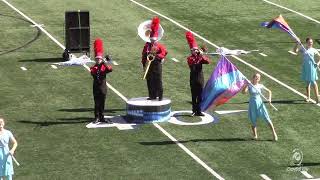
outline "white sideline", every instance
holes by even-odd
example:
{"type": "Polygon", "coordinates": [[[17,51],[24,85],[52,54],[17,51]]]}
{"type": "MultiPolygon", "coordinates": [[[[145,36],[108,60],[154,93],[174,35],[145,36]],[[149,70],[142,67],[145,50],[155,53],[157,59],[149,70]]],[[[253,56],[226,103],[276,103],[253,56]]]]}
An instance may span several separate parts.
{"type": "MultiPolygon", "coordinates": [[[[219,46],[215,44],[201,36],[187,28],[174,20],[158,12],[139,3],[134,0],[128,0],[152,12],[162,17],[176,25],[181,28],[187,31],[191,31],[194,35],[195,36],[201,39],[211,45],[215,47],[215,48],[219,48],[219,46]]],[[[272,80],[285,87],[295,93],[303,97],[303,98],[307,98],[306,96],[288,85],[282,82],[275,78],[263,71],[247,62],[236,56],[232,55],[232,57],[233,57],[239,61],[257,71],[266,76],[272,80]]],[[[316,101],[312,99],[310,101],[316,104],[316,101]]]]}
{"type": "Polygon", "coordinates": [[[265,2],[270,4],[281,8],[297,14],[306,18],[319,24],[320,24],[320,21],[317,20],[301,13],[288,8],[275,3],[271,2],[267,0],[262,0],[265,2]]]}
{"type": "MultiPolygon", "coordinates": [[[[220,180],[224,180],[224,178],[223,178],[207,165],[199,158],[188,149],[182,144],[178,141],[165,130],[159,125],[157,123],[153,123],[155,127],[156,127],[169,138],[172,140],[189,155],[206,169],[217,178],[220,180]]],[[[35,25],[38,24],[24,14],[12,5],[5,0],[1,0],[14,10],[20,14],[25,18],[35,25]]],[[[58,44],[64,51],[65,47],[51,35],[43,28],[39,26],[37,27],[42,31],[48,36],[57,44],[58,44]]],[[[124,96],[122,94],[109,84],[107,82],[108,87],[111,89],[125,101],[129,100],[124,96]]],[[[88,70],[90,71],[90,69],[88,66],[84,64],[83,66],[88,70]]]]}

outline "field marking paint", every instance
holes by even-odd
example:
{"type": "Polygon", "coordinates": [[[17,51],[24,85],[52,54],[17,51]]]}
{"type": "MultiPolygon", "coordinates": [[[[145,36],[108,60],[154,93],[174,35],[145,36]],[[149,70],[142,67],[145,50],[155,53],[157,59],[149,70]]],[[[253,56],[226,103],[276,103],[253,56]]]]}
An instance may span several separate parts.
{"type": "MultiPolygon", "coordinates": [[[[187,31],[189,31],[193,33],[193,35],[213,46],[216,48],[219,48],[219,46],[206,39],[203,37],[187,28],[174,20],[156,11],[149,8],[144,5],[133,0],[128,0],[136,4],[141,7],[146,9],[160,16],[176,25],[181,28],[187,31]]],[[[256,67],[238,57],[234,55],[231,56],[236,59],[242,63],[248,66],[264,75],[274,81],[288,89],[300,96],[304,97],[302,98],[307,98],[306,96],[288,85],[282,82],[270,75],[256,67]]],[[[312,99],[311,100],[312,103],[316,104],[316,101],[312,99]]]]}
{"type": "Polygon", "coordinates": [[[268,176],[264,174],[260,174],[260,178],[261,177],[265,180],[272,180],[272,179],[268,177],[268,176]]]}
{"type": "Polygon", "coordinates": [[[265,2],[270,4],[281,8],[297,14],[308,19],[317,23],[320,24],[320,21],[317,20],[301,13],[288,8],[275,3],[271,2],[267,0],[262,0],[265,2]]]}
{"type": "Polygon", "coordinates": [[[119,65],[116,61],[112,61],[112,64],[117,65],[115,66],[119,65]]]}
{"type": "MultiPolygon", "coordinates": [[[[172,140],[189,155],[206,169],[217,178],[220,180],[224,180],[224,178],[223,178],[207,165],[199,158],[194,154],[187,148],[166,131],[159,125],[157,123],[153,123],[155,127],[156,127],[169,138],[172,140]]],[[[36,23],[30,18],[24,14],[12,5],[5,0],[1,0],[5,3],[10,7],[21,15],[32,23],[36,25],[38,23],[36,23]]],[[[40,27],[38,28],[42,31],[64,50],[65,48],[62,44],[46,31],[44,28],[40,27]]],[[[118,95],[125,101],[129,100],[124,96],[122,94],[109,84],[107,82],[108,87],[112,90],[118,95]]],[[[83,66],[89,71],[90,71],[90,68],[88,66],[84,64],[83,66]]]]}
{"type": "Polygon", "coordinates": [[[172,61],[177,62],[181,62],[175,58],[171,58],[172,61]]]}
{"type": "Polygon", "coordinates": [[[291,50],[288,51],[288,52],[293,55],[297,55],[297,53],[296,53],[291,50]]]}
{"type": "Polygon", "coordinates": [[[65,46],[63,45],[58,41],[50,34],[46,31],[43,27],[39,26],[39,24],[35,22],[30,18],[23,13],[8,2],[6,0],[2,0],[2,2],[4,2],[6,4],[22,16],[30,22],[37,27],[43,32],[52,40],[57,44],[64,50],[65,48],[65,46]]]}
{"type": "Polygon", "coordinates": [[[313,178],[312,174],[311,176],[307,171],[299,171],[307,178],[313,178]]]}
{"type": "Polygon", "coordinates": [[[249,110],[222,110],[220,111],[215,111],[216,113],[221,115],[228,114],[237,114],[242,112],[246,112],[249,110]]]}
{"type": "Polygon", "coordinates": [[[32,27],[45,27],[44,24],[32,24],[34,25],[29,25],[32,27]]]}
{"type": "Polygon", "coordinates": [[[50,66],[54,69],[57,69],[57,66],[53,65],[50,66]]]}
{"type": "Polygon", "coordinates": [[[222,177],[206,164],[199,158],[188,149],[176,139],[172,136],[159,125],[157,123],[153,123],[160,131],[168,137],[174,142],[189,155],[200,164],[213,175],[218,179],[220,180],[224,180],[224,178],[222,177]]]}
{"type": "Polygon", "coordinates": [[[263,53],[259,53],[261,56],[266,57],[267,57],[267,55],[263,53]]]}
{"type": "Polygon", "coordinates": [[[20,69],[23,69],[21,70],[26,71],[28,69],[24,67],[20,67],[20,69]]]}

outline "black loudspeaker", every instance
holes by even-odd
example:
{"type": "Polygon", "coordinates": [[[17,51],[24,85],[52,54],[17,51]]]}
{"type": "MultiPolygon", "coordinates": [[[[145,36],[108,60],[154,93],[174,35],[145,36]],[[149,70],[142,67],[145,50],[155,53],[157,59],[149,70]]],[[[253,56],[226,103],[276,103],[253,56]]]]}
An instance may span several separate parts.
{"type": "Polygon", "coordinates": [[[66,12],[65,13],[65,36],[66,50],[67,48],[70,52],[83,53],[90,53],[90,27],[89,12],[87,11],[68,11],[66,12]]]}

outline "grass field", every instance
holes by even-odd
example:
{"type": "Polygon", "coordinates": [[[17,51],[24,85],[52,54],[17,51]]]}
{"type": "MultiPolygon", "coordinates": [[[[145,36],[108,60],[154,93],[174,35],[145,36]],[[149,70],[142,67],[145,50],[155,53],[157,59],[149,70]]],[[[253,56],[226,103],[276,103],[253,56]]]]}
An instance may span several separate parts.
{"type": "MultiPolygon", "coordinates": [[[[19,144],[15,156],[21,162],[21,167],[15,167],[15,179],[27,180],[48,179],[201,179],[214,179],[216,178],[187,154],[152,124],[139,125],[133,130],[121,131],[115,128],[88,129],[84,126],[93,120],[92,78],[84,67],[59,67],[53,70],[49,64],[61,61],[62,49],[39,29],[35,27],[1,0],[0,10],[0,115],[6,119],[6,127],[13,132],[19,144]],[[22,66],[29,70],[21,71],[22,66]]],[[[274,104],[280,111],[274,111],[267,105],[279,138],[279,142],[273,142],[271,132],[262,121],[258,122],[259,141],[252,141],[249,121],[246,113],[221,115],[212,110],[208,112],[219,118],[219,123],[196,126],[180,126],[169,123],[158,123],[162,127],[225,179],[261,179],[260,174],[266,174],[269,178],[282,180],[307,178],[301,173],[288,171],[292,157],[292,151],[297,148],[303,152],[303,165],[314,178],[320,178],[319,106],[303,102],[304,98],[262,74],[262,83],[272,91],[274,104]]],[[[233,49],[258,49],[269,56],[265,57],[255,53],[239,57],[242,59],[303,94],[305,85],[300,79],[301,57],[287,53],[295,45],[287,34],[279,31],[261,28],[259,24],[282,14],[296,34],[303,40],[308,36],[319,38],[319,23],[307,19],[295,13],[272,5],[260,0],[214,0],[190,1],[167,0],[138,0],[138,2],[176,21],[217,45],[233,49]]],[[[91,23],[91,42],[98,36],[104,40],[106,52],[112,54],[115,61],[119,63],[109,75],[107,81],[127,98],[147,96],[146,82],[141,80],[142,72],[140,57],[144,42],[137,36],[137,26],[144,21],[156,15],[128,0],[100,0],[90,1],[76,0],[70,1],[58,0],[36,1],[10,0],[11,4],[39,24],[44,24],[44,29],[64,45],[64,12],[71,10],[89,10],[91,23]]],[[[161,42],[166,45],[169,52],[163,70],[164,95],[172,100],[172,111],[191,110],[191,97],[189,85],[189,70],[185,59],[190,52],[184,36],[185,30],[164,18],[160,17],[165,34],[161,42]],[[173,62],[170,58],[176,58],[181,62],[173,62]]],[[[320,1],[272,0],[273,2],[320,20],[320,1]]],[[[109,89],[106,106],[106,116],[125,115],[126,102],[109,89]]],[[[248,109],[248,95],[239,94],[217,110],[227,110],[248,109]]],[[[229,59],[249,78],[257,71],[233,58],[229,59]]],[[[210,75],[219,58],[214,57],[211,64],[204,67],[205,79],[210,75]]],[[[184,118],[184,121],[195,122],[201,119],[195,118],[184,118]]],[[[215,47],[207,43],[209,51],[215,51],[215,47]]],[[[198,37],[198,44],[206,43],[198,37]]],[[[315,47],[319,49],[319,44],[315,43],[315,47]]]]}

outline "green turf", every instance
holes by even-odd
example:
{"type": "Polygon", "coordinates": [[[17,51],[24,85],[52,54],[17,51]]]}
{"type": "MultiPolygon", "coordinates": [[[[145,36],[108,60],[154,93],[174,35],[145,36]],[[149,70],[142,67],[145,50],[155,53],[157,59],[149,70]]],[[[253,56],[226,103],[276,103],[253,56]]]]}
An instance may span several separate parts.
{"type": "MultiPolygon", "coordinates": [[[[92,80],[87,70],[82,67],[65,67],[55,70],[50,67],[50,63],[60,61],[62,50],[43,33],[32,27],[18,14],[1,2],[0,25],[1,29],[0,54],[0,115],[7,119],[7,128],[13,131],[19,143],[16,156],[21,163],[21,167],[15,167],[15,179],[184,179],[212,179],[212,175],[201,166],[151,124],[138,126],[135,130],[121,131],[116,128],[86,129],[85,125],[93,119],[92,80]],[[20,70],[21,66],[28,68],[28,72],[20,70]]],[[[211,111],[220,121],[216,124],[196,126],[180,126],[169,123],[159,123],[162,127],[179,140],[196,155],[226,179],[260,179],[259,174],[266,174],[272,179],[304,179],[301,173],[287,171],[293,151],[296,147],[303,151],[305,166],[314,177],[320,177],[320,167],[318,132],[319,106],[303,103],[303,98],[262,75],[262,83],[272,90],[274,102],[279,111],[275,112],[268,106],[269,111],[279,136],[279,142],[272,142],[271,132],[263,122],[258,122],[258,130],[260,141],[251,141],[250,125],[246,113],[230,115],[219,115],[211,111]]],[[[317,39],[319,25],[298,15],[256,0],[241,1],[229,0],[180,1],[172,0],[155,1],[139,0],[144,4],[186,26],[219,46],[238,49],[259,49],[269,56],[263,57],[257,54],[250,54],[241,58],[304,94],[304,85],[300,79],[301,57],[287,53],[294,45],[287,34],[279,31],[260,28],[260,23],[271,19],[281,13],[298,36],[302,39],[310,35],[317,39]]],[[[141,53],[144,42],[137,36],[137,27],[141,22],[151,18],[154,14],[128,1],[123,0],[71,1],[55,0],[41,1],[37,0],[23,1],[14,0],[11,3],[38,23],[44,24],[47,31],[64,44],[64,12],[68,10],[89,10],[91,21],[91,42],[97,37],[103,38],[106,50],[119,64],[108,77],[108,82],[128,98],[143,96],[147,95],[146,82],[142,81],[141,53]]],[[[161,17],[161,24],[165,30],[165,34],[161,42],[167,46],[169,53],[163,68],[164,95],[172,99],[172,110],[191,110],[188,67],[185,61],[189,51],[184,35],[185,31],[161,17]],[[172,57],[179,59],[179,64],[171,61],[172,57]]],[[[320,19],[320,15],[315,12],[320,6],[318,1],[308,1],[289,0],[285,1],[273,1],[308,15],[316,19],[320,19]]],[[[106,115],[125,115],[125,102],[109,89],[106,115]]],[[[228,103],[217,109],[221,110],[247,109],[248,96],[239,94],[228,103]]],[[[235,59],[230,58],[247,77],[251,77],[255,71],[235,59]]],[[[214,57],[211,64],[204,67],[205,77],[209,76],[218,59],[214,57]]],[[[199,118],[182,117],[186,122],[197,122],[199,118]]],[[[215,51],[215,48],[207,44],[210,51],[215,51]]],[[[198,38],[198,44],[204,43],[198,38]]]]}

